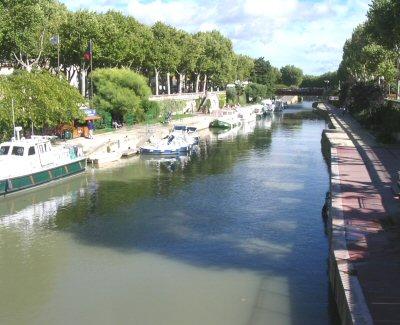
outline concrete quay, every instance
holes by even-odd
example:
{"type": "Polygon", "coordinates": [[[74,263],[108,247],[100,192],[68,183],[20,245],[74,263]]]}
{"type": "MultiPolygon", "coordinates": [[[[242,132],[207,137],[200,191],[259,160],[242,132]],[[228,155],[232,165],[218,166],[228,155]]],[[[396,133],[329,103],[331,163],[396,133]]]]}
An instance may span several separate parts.
{"type": "Polygon", "coordinates": [[[327,203],[328,209],[328,225],[330,241],[329,272],[331,284],[341,319],[343,324],[400,324],[400,244],[399,203],[398,198],[390,188],[396,182],[397,172],[400,168],[400,149],[396,147],[386,147],[381,145],[352,118],[327,105],[319,104],[318,109],[328,117],[331,127],[323,132],[322,141],[323,150],[330,163],[330,197],[327,203]]]}

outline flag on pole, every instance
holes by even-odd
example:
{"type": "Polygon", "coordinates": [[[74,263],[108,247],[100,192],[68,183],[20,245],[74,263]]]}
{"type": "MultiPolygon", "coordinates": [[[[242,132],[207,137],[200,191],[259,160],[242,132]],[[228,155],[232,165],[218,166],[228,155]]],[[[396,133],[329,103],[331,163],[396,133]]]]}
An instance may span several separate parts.
{"type": "Polygon", "coordinates": [[[59,45],[60,41],[60,39],[59,35],[53,35],[50,39],[51,44],[55,46],[58,45],[59,45]]]}
{"type": "Polygon", "coordinates": [[[86,52],[85,52],[83,57],[85,61],[90,61],[92,59],[93,55],[93,44],[92,40],[90,40],[86,52]]]}

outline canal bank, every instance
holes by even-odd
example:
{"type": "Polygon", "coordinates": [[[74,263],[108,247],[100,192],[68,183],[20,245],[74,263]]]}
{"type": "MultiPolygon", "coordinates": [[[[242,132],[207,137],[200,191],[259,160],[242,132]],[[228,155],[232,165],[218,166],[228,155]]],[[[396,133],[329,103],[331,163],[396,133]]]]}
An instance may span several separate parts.
{"type": "Polygon", "coordinates": [[[330,241],[329,268],[330,281],[341,319],[343,324],[400,323],[400,296],[398,292],[400,285],[398,275],[400,270],[399,249],[399,229],[394,220],[397,214],[397,199],[391,191],[391,186],[397,165],[399,150],[380,147],[349,115],[345,116],[334,108],[320,103],[317,109],[325,115],[330,123],[330,129],[324,130],[322,137],[322,146],[324,154],[330,165],[330,195],[327,199],[328,229],[330,241]]]}
{"type": "MultiPolygon", "coordinates": [[[[174,120],[167,124],[158,123],[150,125],[136,125],[132,128],[123,128],[111,132],[95,134],[92,139],[81,137],[68,141],[70,144],[82,146],[84,152],[89,162],[99,162],[98,166],[107,167],[118,161],[125,156],[132,156],[138,153],[140,147],[149,140],[156,141],[165,137],[170,133],[174,125],[183,125],[196,128],[200,133],[200,137],[204,138],[208,133],[209,125],[216,117],[210,114],[196,113],[191,116],[174,120]]],[[[250,105],[243,107],[250,111],[254,110],[257,105],[250,105]]]]}

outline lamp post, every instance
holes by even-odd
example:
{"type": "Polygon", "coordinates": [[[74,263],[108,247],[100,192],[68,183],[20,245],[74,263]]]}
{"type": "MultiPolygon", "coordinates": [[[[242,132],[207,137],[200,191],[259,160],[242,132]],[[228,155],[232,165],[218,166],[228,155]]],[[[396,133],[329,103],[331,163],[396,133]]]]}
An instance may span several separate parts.
{"type": "Polygon", "coordinates": [[[328,80],[324,80],[325,86],[326,84],[325,89],[325,95],[328,96],[328,88],[330,81],[328,80]]]}

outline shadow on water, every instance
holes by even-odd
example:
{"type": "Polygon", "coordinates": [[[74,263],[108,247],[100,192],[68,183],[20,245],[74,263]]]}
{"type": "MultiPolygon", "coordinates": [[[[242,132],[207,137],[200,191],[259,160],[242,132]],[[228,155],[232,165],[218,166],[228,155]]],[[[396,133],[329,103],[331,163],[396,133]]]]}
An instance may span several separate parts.
{"type": "Polygon", "coordinates": [[[285,113],[271,118],[271,123],[259,121],[253,132],[221,140],[209,137],[202,143],[200,151],[189,159],[157,161],[143,159],[134,164],[104,172],[98,172],[89,182],[88,188],[92,189],[57,212],[51,221],[52,229],[69,233],[82,244],[112,248],[121,252],[147,252],[160,255],[198,267],[218,270],[231,269],[256,272],[261,278],[259,296],[248,324],[255,324],[268,307],[269,277],[286,278],[290,308],[287,316],[292,324],[336,324],[338,320],[329,288],[326,262],[328,247],[319,213],[328,187],[328,178],[319,149],[320,135],[322,125],[302,113],[302,118],[292,118],[297,113],[285,113]]]}

